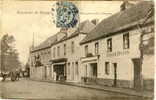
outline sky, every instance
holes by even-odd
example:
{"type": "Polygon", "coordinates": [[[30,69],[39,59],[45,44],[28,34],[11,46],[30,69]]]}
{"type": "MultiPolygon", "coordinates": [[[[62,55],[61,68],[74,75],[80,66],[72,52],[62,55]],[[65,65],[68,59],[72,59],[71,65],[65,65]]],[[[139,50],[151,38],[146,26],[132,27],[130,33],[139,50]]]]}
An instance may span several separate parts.
{"type": "MultiPolygon", "coordinates": [[[[15,43],[16,45],[16,49],[18,50],[19,54],[20,61],[25,64],[27,62],[29,54],[29,47],[32,45],[33,41],[33,32],[34,34],[34,42],[35,46],[36,46],[42,42],[47,38],[55,34],[59,31],[59,28],[56,28],[55,24],[53,22],[53,18],[51,12],[52,14],[51,9],[56,2],[54,1],[3,1],[1,6],[0,7],[1,20],[1,31],[0,37],[5,34],[9,34],[14,36],[16,41],[15,43]]],[[[80,22],[81,22],[88,19],[91,20],[96,18],[100,21],[105,18],[112,15],[120,10],[120,6],[122,2],[123,1],[75,1],[77,2],[72,2],[78,7],[80,14],[80,22]]]]}

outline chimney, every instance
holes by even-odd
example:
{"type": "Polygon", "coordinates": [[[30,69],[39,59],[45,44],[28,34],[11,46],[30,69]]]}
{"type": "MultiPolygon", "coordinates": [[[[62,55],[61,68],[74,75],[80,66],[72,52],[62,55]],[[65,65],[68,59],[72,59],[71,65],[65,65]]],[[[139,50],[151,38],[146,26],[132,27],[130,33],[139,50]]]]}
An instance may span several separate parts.
{"type": "Polygon", "coordinates": [[[67,36],[67,29],[66,28],[62,28],[61,27],[60,32],[57,33],[57,41],[59,41],[66,36],[67,36]]]}
{"type": "Polygon", "coordinates": [[[120,6],[120,11],[123,11],[133,6],[135,4],[128,2],[127,0],[123,2],[120,6]]]}
{"type": "Polygon", "coordinates": [[[99,21],[99,19],[94,19],[90,21],[95,25],[97,25],[99,21]]]}

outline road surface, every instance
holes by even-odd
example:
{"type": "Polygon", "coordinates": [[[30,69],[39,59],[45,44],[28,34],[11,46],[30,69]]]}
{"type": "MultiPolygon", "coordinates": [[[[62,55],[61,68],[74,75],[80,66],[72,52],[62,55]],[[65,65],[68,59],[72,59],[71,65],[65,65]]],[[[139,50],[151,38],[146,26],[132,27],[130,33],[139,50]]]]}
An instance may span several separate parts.
{"type": "Polygon", "coordinates": [[[118,93],[114,93],[106,91],[101,91],[93,89],[84,88],[72,86],[66,85],[57,84],[53,83],[43,82],[34,81],[23,79],[19,81],[12,82],[9,80],[8,80],[4,82],[0,82],[0,95],[4,98],[8,99],[9,98],[17,98],[34,99],[44,99],[61,100],[152,100],[150,99],[145,99],[140,97],[130,96],[118,93]]]}

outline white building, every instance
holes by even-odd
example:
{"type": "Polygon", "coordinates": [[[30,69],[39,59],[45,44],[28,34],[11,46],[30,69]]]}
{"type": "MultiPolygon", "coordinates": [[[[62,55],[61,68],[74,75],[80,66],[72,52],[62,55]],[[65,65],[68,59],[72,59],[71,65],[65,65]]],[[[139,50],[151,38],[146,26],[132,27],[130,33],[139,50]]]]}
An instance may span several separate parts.
{"type": "MultiPolygon", "coordinates": [[[[143,65],[141,64],[142,58],[141,59],[142,54],[140,52],[141,37],[144,31],[148,36],[143,35],[143,39],[147,38],[146,40],[148,41],[150,37],[154,36],[154,16],[153,12],[154,10],[153,6],[153,2],[145,1],[132,6],[117,13],[103,20],[81,41],[82,51],[83,55],[81,59],[82,66],[81,67],[82,75],[81,77],[87,78],[87,81],[90,82],[103,85],[122,87],[139,89],[142,87],[146,88],[147,89],[152,89],[154,85],[153,86],[154,74],[154,58],[149,59],[150,61],[143,60],[143,65]],[[144,87],[145,85],[144,84],[146,83],[146,87],[144,87]]],[[[153,57],[154,53],[153,55],[150,55],[153,57]]],[[[145,55],[142,56],[145,57],[145,55]]]]}
{"type": "Polygon", "coordinates": [[[59,76],[63,75],[66,81],[69,81],[76,82],[80,81],[80,76],[79,78],[80,72],[80,58],[82,55],[81,51],[80,42],[86,35],[89,32],[93,29],[95,25],[91,22],[89,20],[85,20],[87,21],[82,22],[77,28],[71,31],[70,29],[68,30],[63,30],[59,33],[57,34],[57,38],[58,37],[56,42],[52,44],[51,48],[52,56],[51,54],[52,58],[51,61],[52,65],[51,67],[52,73],[55,72],[56,72],[57,76],[57,80],[59,80],[59,76]]]}

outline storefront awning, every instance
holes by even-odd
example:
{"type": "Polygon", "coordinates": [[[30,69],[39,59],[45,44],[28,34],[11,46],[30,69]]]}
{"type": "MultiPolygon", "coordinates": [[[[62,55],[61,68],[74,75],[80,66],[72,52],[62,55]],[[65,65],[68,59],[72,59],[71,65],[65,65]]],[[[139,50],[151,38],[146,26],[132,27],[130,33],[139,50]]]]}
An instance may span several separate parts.
{"type": "Polygon", "coordinates": [[[58,65],[65,65],[67,63],[65,62],[61,62],[59,63],[53,63],[53,66],[58,65]]]}
{"type": "Polygon", "coordinates": [[[60,58],[58,59],[54,59],[49,61],[53,63],[51,64],[58,63],[63,63],[67,62],[67,58],[60,58]]]}

